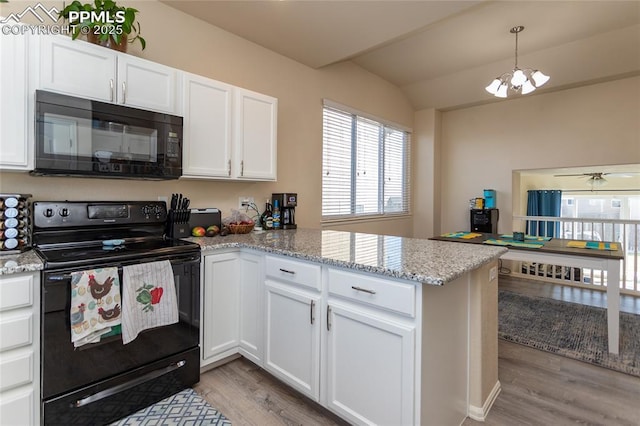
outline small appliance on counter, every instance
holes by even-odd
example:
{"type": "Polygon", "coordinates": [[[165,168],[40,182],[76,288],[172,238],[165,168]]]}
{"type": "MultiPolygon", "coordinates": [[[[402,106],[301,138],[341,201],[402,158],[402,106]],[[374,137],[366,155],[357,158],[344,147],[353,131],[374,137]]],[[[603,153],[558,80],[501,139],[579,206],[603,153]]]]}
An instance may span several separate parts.
{"type": "Polygon", "coordinates": [[[0,194],[0,254],[5,254],[18,253],[31,247],[31,243],[30,204],[28,200],[31,196],[30,194],[0,194]]]}
{"type": "Polygon", "coordinates": [[[470,228],[471,232],[496,233],[498,232],[499,209],[470,209],[470,228]]]}
{"type": "Polygon", "coordinates": [[[192,229],[195,227],[202,227],[206,229],[210,226],[215,225],[220,229],[222,229],[221,222],[221,211],[216,208],[201,208],[199,209],[191,209],[190,214],[190,218],[188,224],[188,229],[192,229]]]}
{"type": "Polygon", "coordinates": [[[496,207],[496,191],[492,189],[485,189],[484,192],[484,208],[487,209],[495,209],[496,207]]]}
{"type": "Polygon", "coordinates": [[[280,212],[280,229],[296,229],[297,227],[295,220],[295,209],[297,205],[297,193],[272,193],[272,200],[274,208],[277,200],[280,212]]]}

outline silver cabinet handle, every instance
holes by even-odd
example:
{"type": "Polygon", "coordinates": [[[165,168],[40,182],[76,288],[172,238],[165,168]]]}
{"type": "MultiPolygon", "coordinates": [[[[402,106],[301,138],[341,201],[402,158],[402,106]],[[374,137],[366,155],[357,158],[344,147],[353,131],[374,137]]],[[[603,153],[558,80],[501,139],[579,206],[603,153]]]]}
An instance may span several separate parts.
{"type": "Polygon", "coordinates": [[[352,286],[351,288],[357,291],[359,291],[371,294],[373,295],[376,294],[376,291],[359,287],[355,286],[352,286]]]}
{"type": "Polygon", "coordinates": [[[123,82],[122,85],[122,104],[125,104],[126,102],[126,82],[123,82]]]}
{"type": "Polygon", "coordinates": [[[310,309],[310,321],[311,325],[313,325],[315,321],[314,310],[315,312],[315,301],[311,300],[310,309]]]}
{"type": "Polygon", "coordinates": [[[229,158],[228,163],[228,176],[231,176],[231,161],[229,158]]]}
{"type": "Polygon", "coordinates": [[[327,306],[327,330],[330,331],[331,327],[330,318],[331,310],[330,306],[327,306]]]}
{"type": "Polygon", "coordinates": [[[241,171],[240,175],[243,176],[244,172],[244,162],[242,159],[241,164],[241,171]]]}
{"type": "Polygon", "coordinates": [[[295,275],[296,272],[294,271],[289,270],[281,268],[279,270],[284,273],[291,274],[291,275],[295,275]]]}
{"type": "Polygon", "coordinates": [[[114,100],[114,80],[112,79],[109,80],[110,90],[110,101],[113,102],[114,100]]]}

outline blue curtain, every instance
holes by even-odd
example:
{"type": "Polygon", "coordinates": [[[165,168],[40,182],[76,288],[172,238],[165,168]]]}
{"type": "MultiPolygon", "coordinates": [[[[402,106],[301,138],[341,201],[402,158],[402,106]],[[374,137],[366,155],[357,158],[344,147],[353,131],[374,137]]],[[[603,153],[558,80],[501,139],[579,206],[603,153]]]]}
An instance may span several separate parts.
{"type": "MultiPolygon", "coordinates": [[[[537,216],[560,217],[561,209],[561,204],[562,190],[528,190],[527,212],[527,216],[537,216]]],[[[550,221],[527,221],[527,234],[531,235],[552,237],[563,238],[560,234],[560,222],[550,221]]]]}

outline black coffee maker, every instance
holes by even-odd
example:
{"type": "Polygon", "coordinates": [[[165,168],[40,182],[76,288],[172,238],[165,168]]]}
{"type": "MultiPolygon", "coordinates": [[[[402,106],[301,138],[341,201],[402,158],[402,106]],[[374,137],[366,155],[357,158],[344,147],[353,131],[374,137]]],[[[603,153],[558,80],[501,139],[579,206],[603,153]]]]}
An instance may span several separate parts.
{"type": "Polygon", "coordinates": [[[272,205],[276,206],[275,205],[275,201],[278,200],[279,207],[281,212],[280,213],[281,218],[280,221],[281,225],[281,229],[296,229],[297,227],[295,221],[295,209],[297,205],[297,193],[272,193],[272,205]]]}

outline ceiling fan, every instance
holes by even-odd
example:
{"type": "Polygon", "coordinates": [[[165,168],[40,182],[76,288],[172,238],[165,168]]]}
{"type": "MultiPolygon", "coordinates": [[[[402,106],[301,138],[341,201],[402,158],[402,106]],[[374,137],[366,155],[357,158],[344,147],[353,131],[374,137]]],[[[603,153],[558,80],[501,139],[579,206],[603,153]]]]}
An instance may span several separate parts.
{"type": "Polygon", "coordinates": [[[609,181],[603,176],[622,177],[631,177],[636,174],[640,174],[640,172],[619,172],[615,173],[597,172],[593,172],[589,173],[567,174],[555,175],[553,177],[577,177],[581,178],[588,177],[587,184],[593,187],[596,186],[601,186],[605,185],[609,181]]]}

